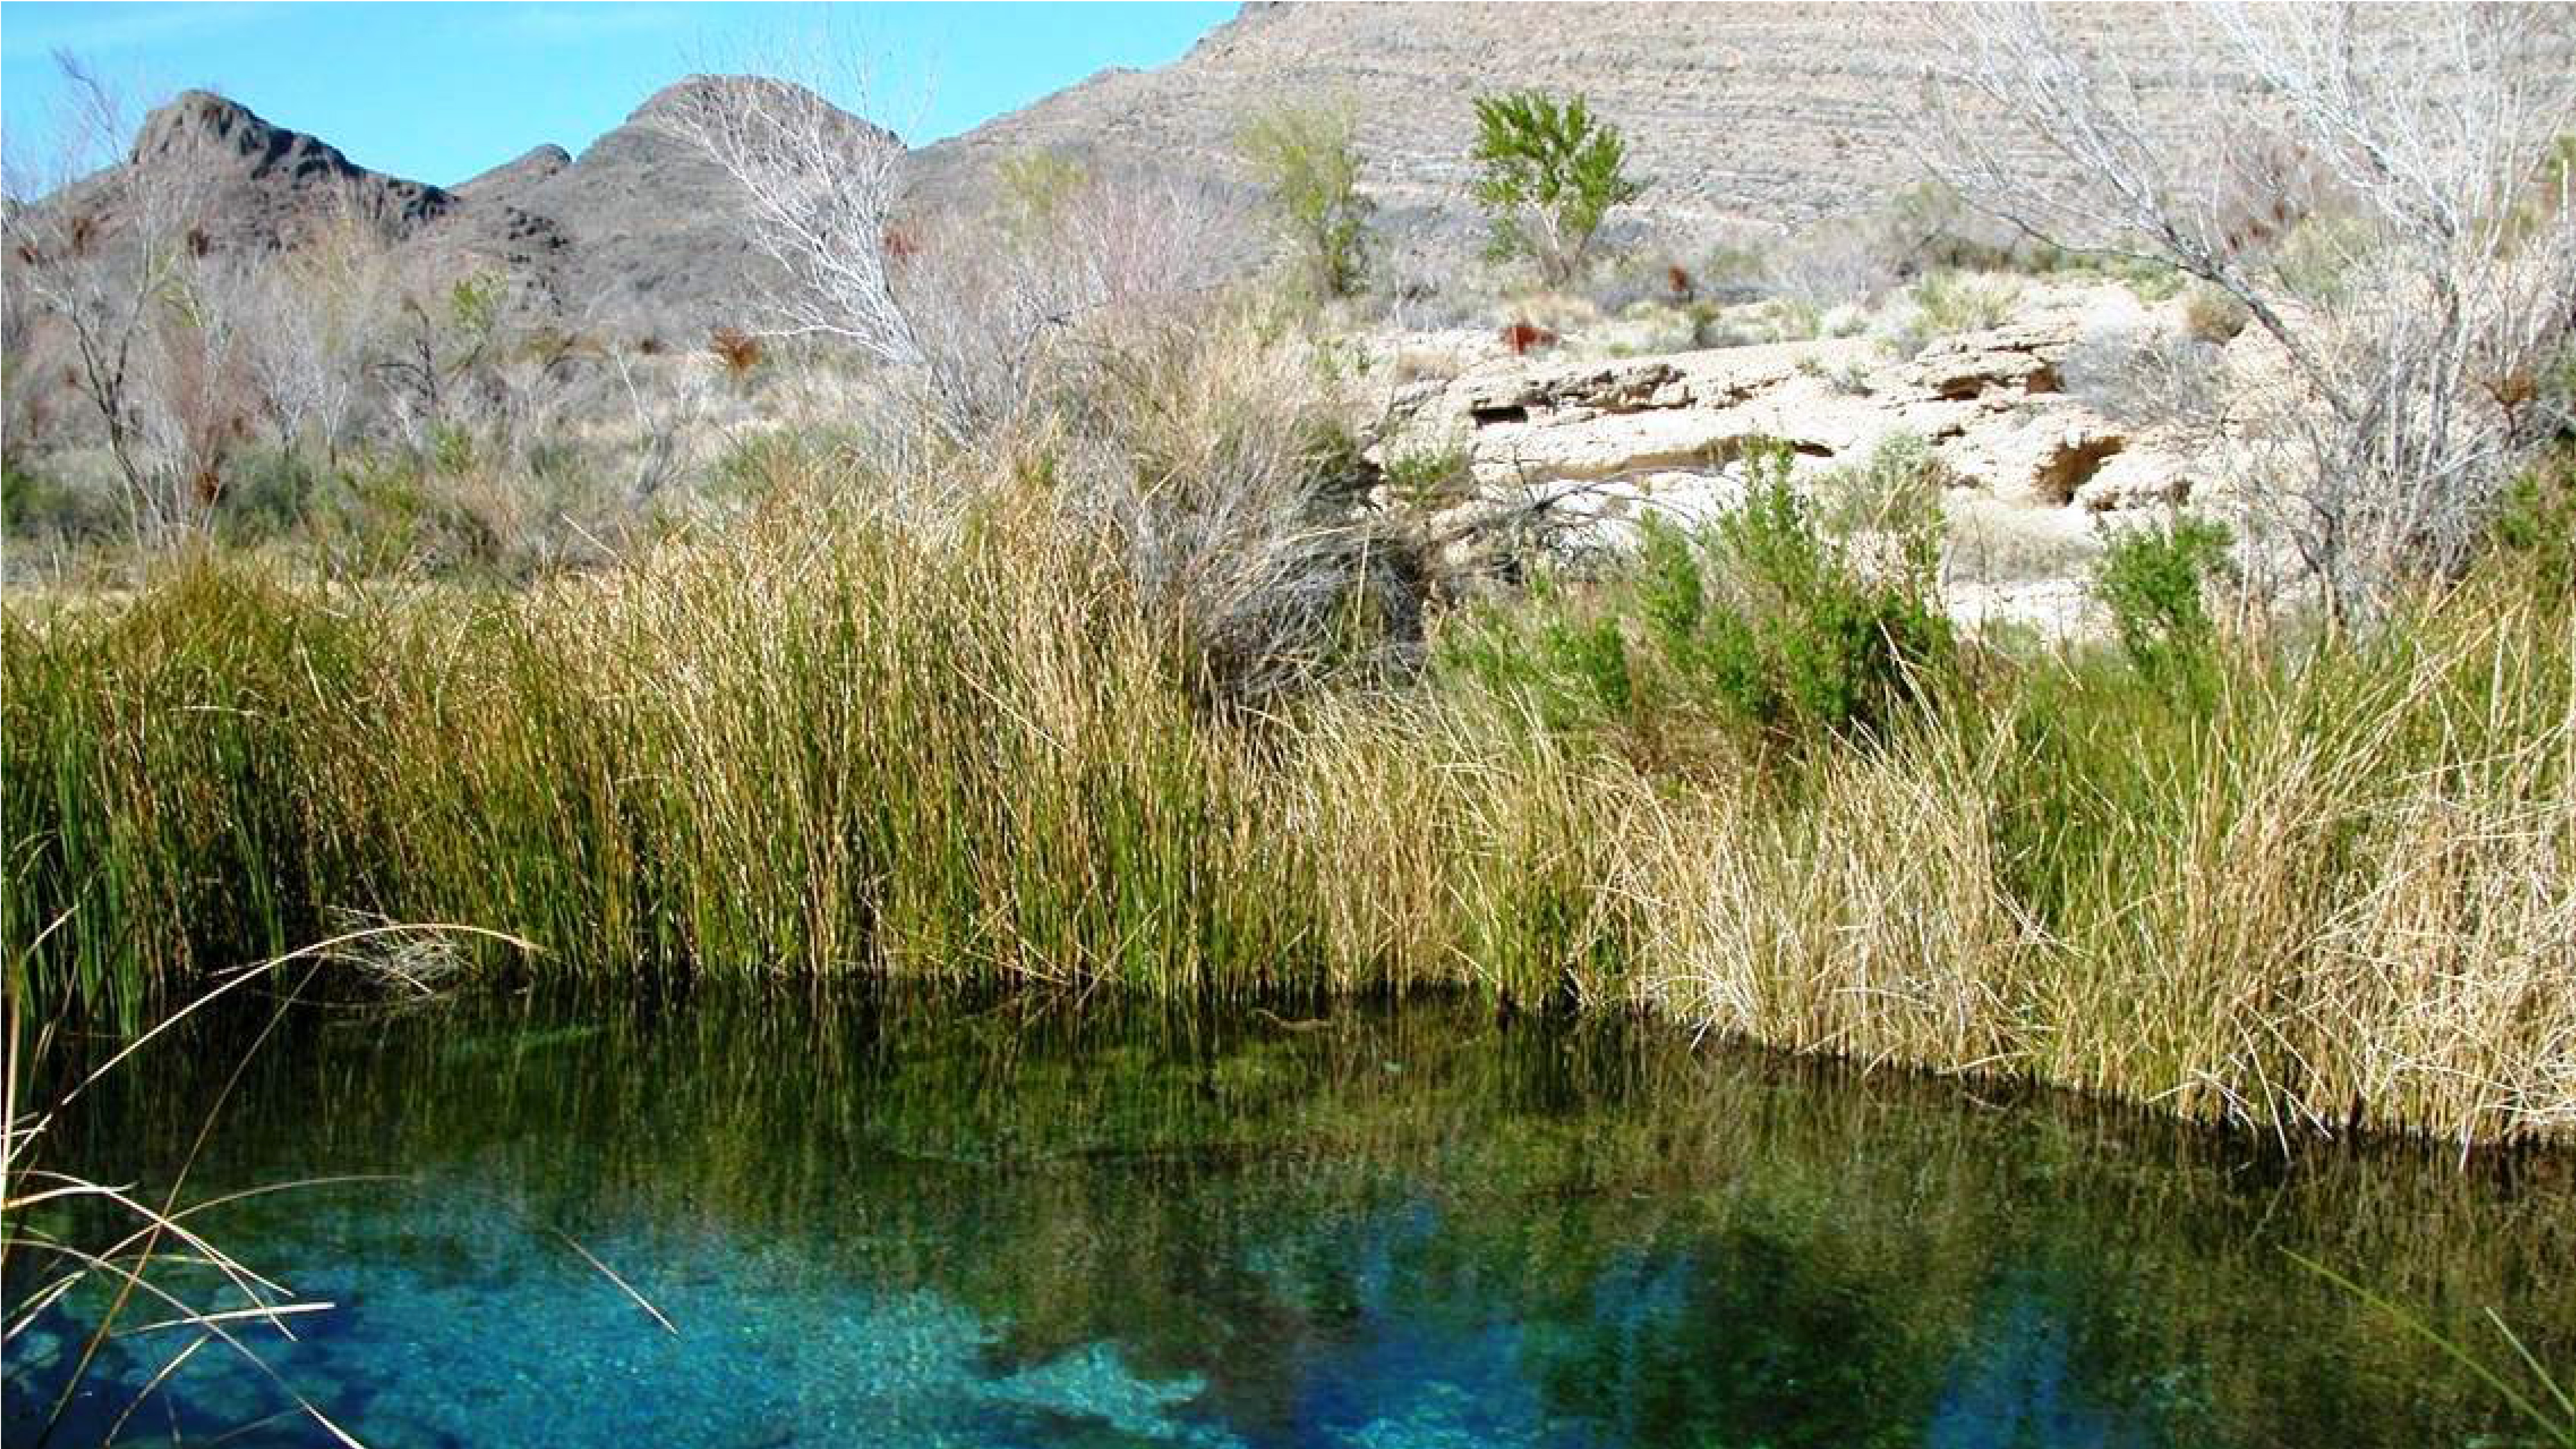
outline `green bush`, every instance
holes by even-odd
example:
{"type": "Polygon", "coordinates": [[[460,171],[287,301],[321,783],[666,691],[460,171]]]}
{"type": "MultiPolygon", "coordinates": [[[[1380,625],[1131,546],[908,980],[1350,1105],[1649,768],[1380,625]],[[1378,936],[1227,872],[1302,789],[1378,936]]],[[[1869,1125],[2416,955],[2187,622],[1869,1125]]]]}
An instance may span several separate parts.
{"type": "Polygon", "coordinates": [[[1359,166],[1353,114],[1344,106],[1292,106],[1275,109],[1247,123],[1238,141],[1239,150],[1259,183],[1268,191],[1298,249],[1311,284],[1322,297],[1348,296],[1360,289],[1367,269],[1367,224],[1375,204],[1358,191],[1359,166]]]}
{"type": "Polygon", "coordinates": [[[1471,157],[1481,170],[1473,191],[1491,219],[1491,253],[1501,261],[1527,255],[1550,285],[1561,285],[1579,276],[1607,212],[1642,195],[1644,183],[1625,174],[1625,139],[1616,127],[1595,118],[1581,95],[1562,101],[1534,89],[1479,97],[1474,103],[1479,129],[1471,157]]]}
{"type": "Polygon", "coordinates": [[[2127,530],[2110,537],[2096,573],[2096,594],[2112,617],[2123,650],[2140,673],[2155,684],[2205,699],[2215,682],[2214,623],[2205,605],[2205,585],[2225,569],[2230,536],[2225,526],[2207,520],[2183,518],[2164,527],[2127,530]]]}
{"type": "Polygon", "coordinates": [[[313,499],[323,486],[324,477],[303,454],[282,448],[256,451],[239,460],[214,512],[213,525],[220,540],[236,546],[251,546],[287,537],[301,528],[313,499]]]}
{"type": "Polygon", "coordinates": [[[2505,495],[2489,536],[2491,553],[2517,564],[2544,598],[2562,604],[2576,591],[2576,442],[2562,442],[2520,474],[2505,495]]]}
{"type": "Polygon", "coordinates": [[[2020,286],[2007,280],[1978,278],[1958,272],[1944,271],[1929,275],[1913,289],[1913,297],[1920,311],[1919,329],[1929,338],[1998,327],[2009,317],[2020,296],[2020,286]]]}
{"type": "Polygon", "coordinates": [[[1906,707],[1922,702],[1951,671],[1957,648],[1925,553],[1909,548],[1896,568],[1872,571],[1848,545],[1832,536],[1790,483],[1790,454],[1774,447],[1754,454],[1746,499],[1696,532],[1648,515],[1637,555],[1580,600],[1560,585],[1537,587],[1518,616],[1491,611],[1443,637],[1443,656],[1460,674],[1497,693],[1526,700],[1541,725],[1559,730],[1616,723],[1652,735],[1699,718],[1798,749],[1839,739],[1880,738],[1906,707]]]}
{"type": "Polygon", "coordinates": [[[78,543],[104,541],[130,528],[130,520],[114,499],[102,490],[83,488],[51,472],[40,472],[12,463],[0,469],[0,525],[11,538],[78,543]]]}
{"type": "Polygon", "coordinates": [[[1829,537],[1790,483],[1790,454],[1783,448],[1756,453],[1744,503],[1717,519],[1692,552],[1719,576],[1709,607],[1693,628],[1667,628],[1668,655],[1681,670],[1697,669],[1702,684],[1738,719],[1796,739],[1878,733],[1948,664],[1955,642],[1928,569],[1909,568],[1875,578],[1866,573],[1846,546],[1829,537]]]}

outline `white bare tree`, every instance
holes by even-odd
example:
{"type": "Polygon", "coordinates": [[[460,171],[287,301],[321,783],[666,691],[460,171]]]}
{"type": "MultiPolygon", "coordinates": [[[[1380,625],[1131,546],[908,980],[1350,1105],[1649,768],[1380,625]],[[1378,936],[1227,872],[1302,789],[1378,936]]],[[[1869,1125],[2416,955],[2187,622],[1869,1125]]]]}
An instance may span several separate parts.
{"type": "Polygon", "coordinates": [[[2263,486],[2243,496],[2286,505],[2255,523],[2277,522],[2339,618],[2367,620],[2407,578],[2455,573],[2469,558],[2501,489],[2552,424],[2548,381],[2576,329],[2576,221],[2559,140],[2576,131],[2576,20],[2567,6],[2462,4],[2437,7],[2214,6],[2172,10],[2173,50],[2158,63],[2206,78],[2187,137],[2160,130],[2122,56],[2067,32],[2081,20],[2031,4],[1944,7],[1950,54],[1931,86],[1943,179],[1980,207],[2053,244],[2155,258],[2236,298],[2279,352],[2281,382],[2244,400],[2238,441],[2263,486]]]}
{"type": "Polygon", "coordinates": [[[752,243],[775,263],[785,282],[771,294],[767,336],[828,339],[890,366],[916,366],[925,356],[911,317],[896,296],[894,273],[909,244],[897,229],[903,142],[894,133],[843,110],[804,85],[756,76],[696,77],[679,88],[653,118],[658,127],[714,164],[740,189],[752,243]]]}
{"type": "Polygon", "coordinates": [[[138,540],[160,544],[202,529],[220,490],[222,458],[238,438],[239,332],[209,257],[206,178],[198,168],[125,163],[120,150],[132,133],[123,101],[95,73],[66,53],[56,55],[68,102],[56,123],[60,151],[50,166],[11,165],[5,209],[11,285],[33,314],[28,329],[62,340],[73,390],[96,418],[138,540]]]}
{"type": "Polygon", "coordinates": [[[262,412],[282,446],[319,446],[326,461],[336,463],[343,448],[359,440],[371,407],[380,400],[380,369],[392,345],[401,288],[381,229],[352,206],[344,206],[292,252],[244,266],[238,280],[250,371],[262,412]]]}
{"type": "MultiPolygon", "coordinates": [[[[709,160],[740,189],[751,240],[777,267],[763,336],[839,343],[910,383],[934,426],[954,440],[969,440],[1007,425],[1033,404],[1047,358],[1066,334],[1098,315],[1215,287],[1251,243],[1247,221],[1210,192],[1152,182],[1119,183],[1087,174],[1049,202],[1046,217],[1000,220],[970,209],[914,215],[904,209],[903,144],[893,133],[861,120],[804,85],[759,77],[726,77],[685,84],[656,115],[658,126],[709,160]]],[[[865,98],[867,78],[853,73],[838,88],[865,98]]]]}

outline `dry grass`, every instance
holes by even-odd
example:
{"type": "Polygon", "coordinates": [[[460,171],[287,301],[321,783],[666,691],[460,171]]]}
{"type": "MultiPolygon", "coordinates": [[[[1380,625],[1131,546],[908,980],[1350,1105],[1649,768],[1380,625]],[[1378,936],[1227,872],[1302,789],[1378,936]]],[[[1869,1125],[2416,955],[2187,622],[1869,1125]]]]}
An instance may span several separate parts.
{"type": "MultiPolygon", "coordinates": [[[[2052,1082],[2295,1137],[2355,1129],[2418,1132],[2467,1146],[2576,1131],[2576,645],[2564,601],[2472,585],[2372,645],[2236,644],[2207,707],[2178,703],[2114,660],[1988,659],[1932,713],[1789,762],[1679,718],[1600,729],[1542,725],[1528,702],[1447,681],[1405,684],[1292,629],[1251,648],[1256,663],[1296,659],[1293,689],[1212,694],[1207,627],[1234,618],[1139,564],[1132,527],[1101,527],[1097,482],[1038,451],[952,460],[982,478],[936,529],[897,525],[844,475],[820,495],[788,492],[715,541],[644,550],[610,572],[513,591],[289,588],[240,565],[192,565],[120,603],[17,612],[5,623],[9,989],[59,1023],[144,1022],[230,965],[318,940],[350,913],[509,930],[543,954],[469,953],[441,964],[456,979],[718,975],[806,981],[874,971],[954,983],[1118,984],[1210,1003],[1465,987],[1523,1006],[1637,1010],[1792,1050],[2052,1082]]],[[[1262,452],[1259,431],[1223,444],[1175,391],[1179,436],[1155,468],[1152,428],[1121,423],[1134,506],[1182,508],[1186,489],[1262,452]]],[[[1268,597],[1256,528],[1198,567],[1257,580],[1216,599],[1268,597]]]]}

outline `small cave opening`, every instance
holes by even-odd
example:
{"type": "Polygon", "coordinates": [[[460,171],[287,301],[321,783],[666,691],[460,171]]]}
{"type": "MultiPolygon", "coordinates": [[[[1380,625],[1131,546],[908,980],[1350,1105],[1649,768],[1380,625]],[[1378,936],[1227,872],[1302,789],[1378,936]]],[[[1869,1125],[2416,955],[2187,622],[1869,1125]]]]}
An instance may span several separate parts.
{"type": "Polygon", "coordinates": [[[2050,503],[2061,505],[2070,503],[2079,489],[2094,476],[2108,459],[2124,450],[2125,440],[2114,437],[2096,437],[2058,448],[2041,467],[2034,480],[2037,493],[2050,503]]]}

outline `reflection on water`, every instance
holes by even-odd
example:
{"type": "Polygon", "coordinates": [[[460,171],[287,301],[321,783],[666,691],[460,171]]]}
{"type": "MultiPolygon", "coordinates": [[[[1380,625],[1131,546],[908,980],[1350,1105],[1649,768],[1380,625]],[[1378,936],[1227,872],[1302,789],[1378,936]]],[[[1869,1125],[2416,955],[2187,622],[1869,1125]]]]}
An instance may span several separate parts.
{"type": "MultiPolygon", "coordinates": [[[[2493,1397],[2401,1327],[2291,1264],[2285,1249],[2335,1264],[2470,1339],[2492,1305],[2557,1363],[2576,1349],[2576,1188],[2563,1157],[2468,1175],[2410,1152],[2343,1153],[2285,1168],[2244,1147],[2058,1102],[1981,1102],[1955,1090],[1702,1051],[1638,1027],[1539,1028],[1439,1005],[1296,1024],[1261,1014],[1220,1027],[1163,1011],[890,1001],[834,1010],[714,1001],[662,1014],[521,1007],[314,1027],[257,1060],[190,1181],[192,1199],[280,1179],[396,1170],[406,1181],[318,1187],[216,1207],[196,1222],[251,1266],[338,1306],[286,1340],[254,1333],[281,1378],[373,1445],[1901,1445],[2403,1445],[2517,1442],[2493,1397]],[[612,1265],[678,1327],[668,1334],[566,1241],[612,1265]]],[[[207,1091],[176,1052],[64,1123],[57,1161],[153,1182],[185,1156],[207,1091]]],[[[328,1442],[272,1382],[211,1351],[186,1363],[127,1433],[255,1445],[328,1442]]],[[[111,1343],[56,1443],[90,1443],[178,1345],[166,1332],[111,1343]]],[[[84,1305],[75,1301],[12,1343],[6,1437],[17,1445],[44,1413],[84,1305]]],[[[33,1285],[12,1263],[12,1312],[33,1285]]]]}

